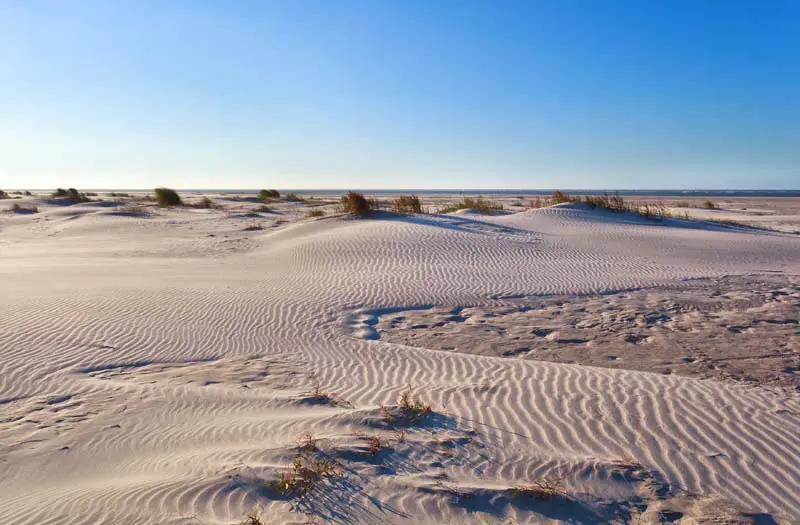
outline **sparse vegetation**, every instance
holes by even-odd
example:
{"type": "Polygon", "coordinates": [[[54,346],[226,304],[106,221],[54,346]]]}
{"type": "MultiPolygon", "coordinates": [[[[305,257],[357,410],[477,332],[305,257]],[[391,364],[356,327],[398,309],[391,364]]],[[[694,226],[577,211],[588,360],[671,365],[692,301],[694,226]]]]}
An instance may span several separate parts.
{"type": "Polygon", "coordinates": [[[503,208],[502,204],[480,197],[474,198],[464,197],[459,201],[441,210],[440,213],[449,213],[460,210],[469,209],[475,210],[482,214],[494,214],[502,212],[503,208]]]}
{"type": "Polygon", "coordinates": [[[548,478],[534,481],[529,484],[515,486],[511,490],[513,497],[531,497],[537,500],[547,500],[559,496],[569,499],[569,496],[564,489],[564,476],[548,478]]]}
{"type": "Polygon", "coordinates": [[[572,198],[569,194],[557,190],[552,193],[552,203],[557,204],[570,202],[574,202],[576,198],[572,198]]]}
{"type": "Polygon", "coordinates": [[[182,199],[176,191],[172,189],[164,187],[159,187],[154,190],[157,204],[161,207],[167,207],[182,206],[183,204],[182,199]]]}
{"type": "Polygon", "coordinates": [[[6,192],[2,190],[0,190],[0,199],[6,199],[10,198],[9,194],[6,192]]]}
{"type": "Polygon", "coordinates": [[[32,193],[30,191],[26,190],[22,193],[26,196],[32,196],[32,193]]]}
{"type": "Polygon", "coordinates": [[[267,201],[271,199],[277,199],[281,197],[279,191],[272,189],[263,189],[259,191],[258,198],[263,201],[267,201]]]}
{"type": "Polygon", "coordinates": [[[107,196],[114,198],[129,198],[132,196],[131,195],[127,193],[115,192],[111,192],[107,194],[109,195],[107,196]]]}
{"type": "Polygon", "coordinates": [[[266,523],[262,521],[258,514],[253,513],[246,515],[245,519],[242,521],[240,525],[266,525],[266,523]]]}
{"type": "Polygon", "coordinates": [[[716,209],[717,207],[711,200],[707,200],[703,202],[702,207],[706,209],[716,209]]]}
{"type": "Polygon", "coordinates": [[[86,193],[82,193],[74,188],[70,188],[66,190],[62,188],[57,188],[55,192],[52,195],[52,197],[69,201],[74,204],[77,203],[86,202],[90,201],[89,197],[86,193]]]}
{"type": "Polygon", "coordinates": [[[423,209],[419,197],[416,195],[402,195],[392,201],[392,210],[401,213],[423,213],[423,209]]]}
{"type": "Polygon", "coordinates": [[[691,207],[689,202],[687,201],[678,201],[674,203],[673,202],[673,206],[679,208],[687,208],[691,207]]]}
{"type": "Polygon", "coordinates": [[[320,209],[315,209],[313,210],[309,210],[307,213],[307,217],[312,218],[316,218],[325,216],[325,211],[320,209]]]}
{"type": "Polygon", "coordinates": [[[409,386],[405,391],[401,393],[398,399],[398,405],[393,407],[380,405],[381,418],[384,422],[390,425],[404,425],[416,423],[432,412],[431,405],[423,402],[419,398],[415,398],[412,388],[409,386]]]}
{"type": "Polygon", "coordinates": [[[347,195],[342,197],[341,203],[345,212],[352,215],[364,217],[370,215],[373,209],[373,207],[369,201],[365,198],[363,194],[355,192],[349,192],[347,195]]]}
{"type": "Polygon", "coordinates": [[[266,482],[267,486],[273,488],[286,495],[303,495],[311,491],[321,482],[330,478],[342,476],[341,466],[335,461],[329,458],[316,458],[301,452],[292,462],[291,468],[278,474],[278,480],[266,482]]]}
{"type": "Polygon", "coordinates": [[[294,202],[303,202],[304,200],[303,198],[299,196],[294,193],[289,193],[283,198],[287,201],[294,202]]]}
{"type": "Polygon", "coordinates": [[[265,204],[263,204],[254,210],[257,212],[266,213],[273,212],[273,209],[269,206],[265,204]]]}
{"type": "Polygon", "coordinates": [[[204,196],[199,202],[189,205],[192,207],[200,209],[216,209],[221,207],[219,205],[206,196],[204,196]]]}
{"type": "Polygon", "coordinates": [[[314,452],[318,451],[318,444],[319,440],[315,438],[313,434],[309,433],[305,433],[299,438],[298,443],[298,453],[309,452],[314,452]]]}
{"type": "Polygon", "coordinates": [[[384,443],[379,436],[375,435],[363,435],[359,437],[366,443],[367,449],[367,453],[372,456],[376,456],[384,446],[384,443]]]}

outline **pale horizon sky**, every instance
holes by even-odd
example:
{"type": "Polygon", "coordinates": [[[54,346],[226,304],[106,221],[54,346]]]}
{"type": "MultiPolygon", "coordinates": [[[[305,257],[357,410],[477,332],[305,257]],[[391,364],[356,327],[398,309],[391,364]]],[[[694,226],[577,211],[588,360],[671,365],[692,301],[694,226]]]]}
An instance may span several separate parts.
{"type": "Polygon", "coordinates": [[[535,189],[539,188],[700,189],[800,189],[800,3],[788,0],[679,2],[663,0],[545,0],[541,1],[423,0],[258,1],[158,0],[0,0],[0,189],[55,188],[189,188],[535,189]]]}

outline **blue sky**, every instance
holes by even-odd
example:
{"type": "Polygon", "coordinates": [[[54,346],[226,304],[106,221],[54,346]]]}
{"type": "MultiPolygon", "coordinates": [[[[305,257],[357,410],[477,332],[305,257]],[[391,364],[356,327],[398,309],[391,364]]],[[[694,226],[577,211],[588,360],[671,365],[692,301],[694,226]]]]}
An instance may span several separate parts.
{"type": "Polygon", "coordinates": [[[149,188],[160,184],[180,188],[800,188],[800,2],[789,0],[549,0],[534,1],[422,0],[139,1],[0,0],[0,188],[149,188]]]}

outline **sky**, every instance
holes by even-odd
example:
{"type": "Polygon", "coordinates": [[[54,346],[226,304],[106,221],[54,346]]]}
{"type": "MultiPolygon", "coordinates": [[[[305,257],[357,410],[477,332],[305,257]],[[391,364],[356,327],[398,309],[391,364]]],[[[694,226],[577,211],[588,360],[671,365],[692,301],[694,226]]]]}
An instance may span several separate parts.
{"type": "Polygon", "coordinates": [[[607,188],[800,189],[800,2],[793,0],[335,0],[96,0],[0,0],[0,189],[72,187],[91,189],[172,187],[181,189],[248,188],[472,189],[607,188]]]}

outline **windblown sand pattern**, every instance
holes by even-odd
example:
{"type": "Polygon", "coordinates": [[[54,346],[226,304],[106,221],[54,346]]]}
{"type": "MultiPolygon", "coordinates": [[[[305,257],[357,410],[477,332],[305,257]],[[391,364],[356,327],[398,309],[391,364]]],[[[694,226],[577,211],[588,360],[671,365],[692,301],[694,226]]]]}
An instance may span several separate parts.
{"type": "Polygon", "coordinates": [[[282,204],[272,213],[254,213],[255,204],[230,197],[215,197],[227,210],[160,210],[148,206],[145,213],[125,213],[93,203],[64,207],[42,205],[41,213],[0,218],[0,272],[4,281],[0,309],[0,523],[208,523],[239,523],[248,512],[259,512],[266,523],[432,523],[539,523],[566,520],[588,524],[726,519],[733,523],[800,521],[800,399],[796,391],[800,241],[796,236],[704,225],[664,224],[569,205],[492,217],[468,214],[407,216],[380,214],[369,221],[330,216],[318,220],[305,218],[306,204],[282,204]],[[778,380],[736,384],[727,376],[692,372],[688,362],[673,364],[668,376],[644,349],[683,341],[683,330],[696,330],[690,347],[674,351],[669,358],[725,358],[743,353],[737,342],[756,336],[780,358],[768,370],[778,380]],[[320,440],[311,457],[332,459],[340,470],[303,497],[284,495],[264,484],[289,468],[306,433],[320,440]],[[528,350],[509,357],[483,337],[465,331],[457,344],[434,342],[436,334],[480,315],[503,319],[505,331],[525,328],[528,350]],[[703,296],[704,306],[676,310],[648,325],[635,323],[653,309],[656,290],[683,305],[703,296]],[[408,387],[433,410],[418,420],[405,419],[395,406],[408,387]],[[538,480],[560,480],[564,493],[543,499],[520,489],[538,480]],[[580,328],[543,315],[557,304],[580,328]],[[569,347],[567,359],[540,357],[558,345],[569,347]],[[714,282],[722,282],[720,306],[708,306],[714,282]],[[409,321],[432,312],[440,317],[433,323],[409,321]],[[620,354],[612,366],[594,360],[620,354]],[[430,334],[412,341],[413,331],[430,334]],[[383,445],[371,450],[374,435],[383,445]]]}

